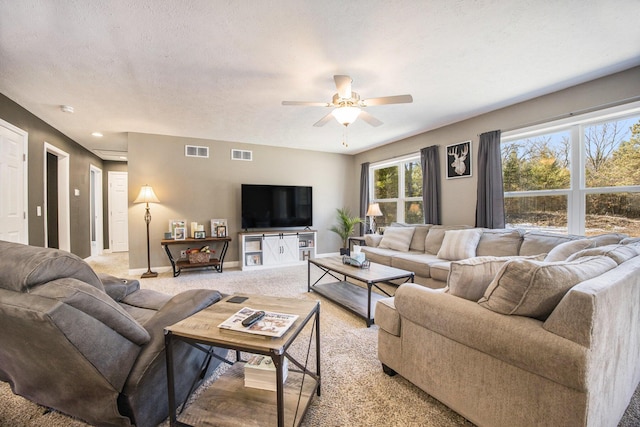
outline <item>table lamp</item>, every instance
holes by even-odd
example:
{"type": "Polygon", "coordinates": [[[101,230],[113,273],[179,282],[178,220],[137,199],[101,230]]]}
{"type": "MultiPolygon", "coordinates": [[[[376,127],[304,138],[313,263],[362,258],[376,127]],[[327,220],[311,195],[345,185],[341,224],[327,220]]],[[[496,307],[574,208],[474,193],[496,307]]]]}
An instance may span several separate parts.
{"type": "Polygon", "coordinates": [[[371,233],[375,233],[375,217],[377,216],[381,216],[383,215],[380,209],[379,203],[373,203],[368,206],[368,210],[366,214],[366,216],[370,217],[370,229],[371,233]]]}

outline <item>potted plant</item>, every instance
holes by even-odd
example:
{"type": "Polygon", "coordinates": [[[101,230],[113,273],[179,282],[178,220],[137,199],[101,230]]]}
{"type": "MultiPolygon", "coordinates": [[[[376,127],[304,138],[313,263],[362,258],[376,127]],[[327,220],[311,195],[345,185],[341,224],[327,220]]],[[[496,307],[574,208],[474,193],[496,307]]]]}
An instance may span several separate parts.
{"type": "Polygon", "coordinates": [[[343,246],[340,250],[340,255],[349,255],[350,253],[348,242],[348,239],[354,231],[356,225],[363,222],[362,218],[352,216],[350,212],[347,208],[336,209],[337,213],[338,224],[331,227],[330,229],[341,237],[343,246]]]}

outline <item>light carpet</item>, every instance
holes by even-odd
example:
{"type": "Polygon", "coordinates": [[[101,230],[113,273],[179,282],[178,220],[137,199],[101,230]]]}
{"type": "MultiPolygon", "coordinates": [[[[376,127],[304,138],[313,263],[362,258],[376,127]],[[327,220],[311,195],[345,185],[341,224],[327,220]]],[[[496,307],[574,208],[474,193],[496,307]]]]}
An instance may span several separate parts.
{"type": "MultiPolygon", "coordinates": [[[[157,278],[141,280],[141,287],[173,294],[189,289],[198,288],[216,289],[223,293],[252,293],[321,301],[321,351],[322,395],[315,397],[302,423],[304,427],[319,426],[474,426],[472,424],[398,375],[390,378],[383,373],[377,357],[377,325],[367,328],[364,321],[314,293],[307,293],[307,266],[297,266],[275,269],[243,272],[229,268],[221,274],[209,271],[188,271],[175,278],[169,273],[161,273],[157,278]]],[[[6,383],[0,383],[0,426],[86,427],[87,424],[42,407],[13,394],[6,383]]],[[[128,254],[104,254],[88,260],[95,270],[123,277],[135,278],[128,275],[128,254]]],[[[619,427],[640,426],[640,391],[637,391],[619,427]]],[[[313,279],[317,272],[312,270],[313,279]]],[[[212,385],[211,381],[202,387],[212,385]]]]}

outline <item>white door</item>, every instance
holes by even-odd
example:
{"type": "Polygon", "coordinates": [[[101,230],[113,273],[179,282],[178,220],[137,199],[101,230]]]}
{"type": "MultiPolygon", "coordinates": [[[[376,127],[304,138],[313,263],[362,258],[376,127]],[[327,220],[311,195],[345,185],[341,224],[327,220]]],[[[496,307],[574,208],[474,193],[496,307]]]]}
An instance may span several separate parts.
{"type": "Polygon", "coordinates": [[[103,251],[104,246],[103,241],[103,228],[102,177],[102,170],[90,164],[90,225],[91,247],[91,256],[95,256],[100,255],[103,251]]]}
{"type": "Polygon", "coordinates": [[[0,240],[28,244],[27,199],[27,166],[26,159],[28,134],[20,129],[0,119],[0,240]]]}
{"type": "Polygon", "coordinates": [[[128,172],[108,172],[109,190],[108,198],[109,210],[109,232],[110,248],[112,252],[124,252],[128,251],[128,172]]]}

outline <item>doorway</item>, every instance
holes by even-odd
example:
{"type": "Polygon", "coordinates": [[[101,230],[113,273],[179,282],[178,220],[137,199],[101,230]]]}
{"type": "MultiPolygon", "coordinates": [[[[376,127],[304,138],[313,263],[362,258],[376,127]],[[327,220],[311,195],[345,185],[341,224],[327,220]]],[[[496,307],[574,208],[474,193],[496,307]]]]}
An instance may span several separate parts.
{"type": "Polygon", "coordinates": [[[90,225],[91,247],[91,256],[96,256],[102,254],[104,248],[103,233],[103,228],[102,177],[102,170],[95,166],[90,165],[90,225]]]}
{"type": "Polygon", "coordinates": [[[69,189],[69,154],[46,142],[44,144],[44,216],[44,235],[45,247],[55,247],[70,252],[71,250],[70,239],[70,212],[69,189]]]}
{"type": "Polygon", "coordinates": [[[120,172],[108,171],[108,189],[109,227],[109,232],[110,248],[112,252],[128,252],[128,172],[120,172]]]}
{"type": "Polygon", "coordinates": [[[28,222],[27,163],[28,133],[0,119],[0,184],[0,231],[0,240],[28,244],[28,222]]]}

